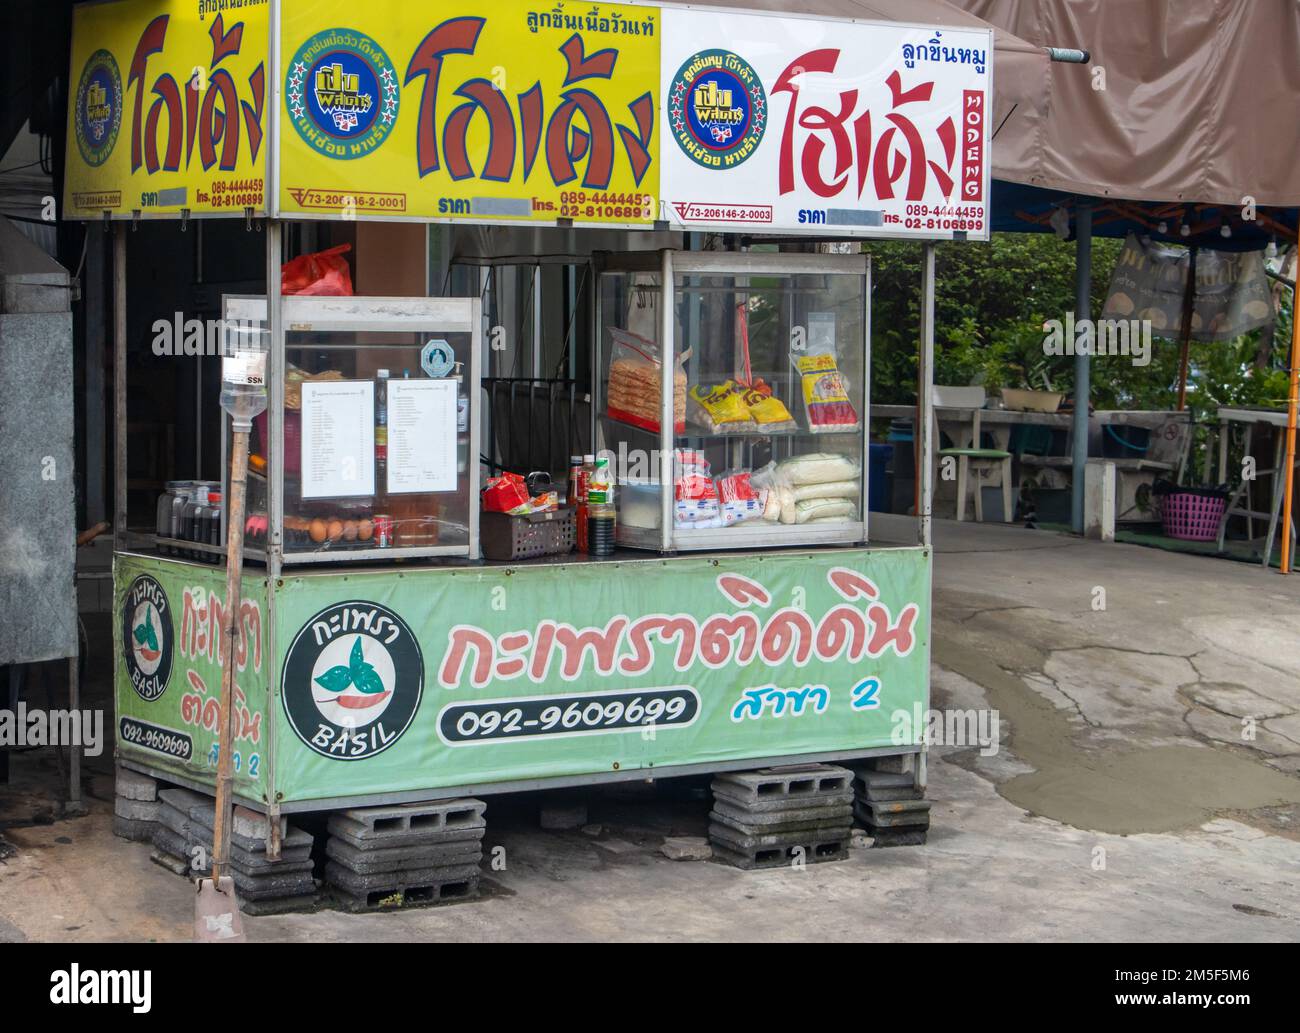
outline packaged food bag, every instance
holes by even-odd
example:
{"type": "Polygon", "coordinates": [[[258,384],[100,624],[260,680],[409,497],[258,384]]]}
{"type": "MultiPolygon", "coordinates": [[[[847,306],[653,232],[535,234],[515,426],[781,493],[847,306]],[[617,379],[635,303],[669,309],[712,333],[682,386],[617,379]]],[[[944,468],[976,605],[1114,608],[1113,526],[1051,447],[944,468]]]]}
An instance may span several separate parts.
{"type": "Polygon", "coordinates": [[[712,388],[698,385],[690,390],[688,407],[691,421],[709,433],[746,433],[752,431],[755,427],[750,411],[738,389],[738,385],[733,381],[729,380],[712,388]]]}
{"type": "MultiPolygon", "coordinates": [[[[645,338],[615,327],[609,327],[613,342],[610,361],[606,408],[611,418],[648,431],[659,432],[662,395],[662,364],[659,347],[645,338]]],[[[674,359],[674,429],[677,434],[685,431],[686,375],[679,359],[674,359]]]]}
{"type": "Polygon", "coordinates": [[[837,360],[832,349],[827,347],[812,347],[806,353],[792,357],[792,362],[801,376],[802,392],[808,420],[808,430],[813,433],[839,433],[854,432],[860,429],[859,417],[849,398],[847,390],[838,370],[837,360]]]}
{"type": "Polygon", "coordinates": [[[751,384],[736,383],[733,388],[745,405],[758,433],[781,433],[795,430],[797,425],[792,415],[783,403],[773,395],[771,387],[760,377],[751,384]]]}

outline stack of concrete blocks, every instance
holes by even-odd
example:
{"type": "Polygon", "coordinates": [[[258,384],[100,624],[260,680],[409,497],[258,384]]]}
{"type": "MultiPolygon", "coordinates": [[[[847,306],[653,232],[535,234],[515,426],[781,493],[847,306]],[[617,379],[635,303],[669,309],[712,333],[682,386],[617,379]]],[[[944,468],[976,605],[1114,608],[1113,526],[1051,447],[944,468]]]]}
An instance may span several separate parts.
{"type": "Polygon", "coordinates": [[[114,816],[112,825],[113,833],[118,837],[137,842],[151,842],[157,827],[159,809],[157,781],[153,778],[119,766],[116,771],[114,816]]]}
{"type": "MultiPolygon", "coordinates": [[[[268,817],[238,806],[232,812],[229,873],[234,881],[242,912],[252,915],[272,914],[314,906],[317,886],[313,877],[312,836],[282,819],[281,859],[272,861],[266,856],[266,838],[269,831],[268,817]]],[[[161,791],[153,861],[178,874],[193,878],[210,872],[213,849],[214,804],[210,797],[175,787],[161,791]]]]}
{"type": "Polygon", "coordinates": [[[929,825],[930,802],[924,799],[924,791],[916,787],[912,773],[864,769],[858,771],[855,786],[854,815],[872,837],[876,847],[922,845],[926,842],[929,825]]]}
{"type": "Polygon", "coordinates": [[[485,802],[475,799],[457,799],[430,803],[351,809],[330,815],[327,828],[325,880],[346,908],[363,911],[472,899],[477,895],[485,827],[485,802]]]}
{"type": "Polygon", "coordinates": [[[714,805],[710,817],[709,835],[715,857],[742,869],[758,869],[845,860],[851,837],[853,809],[853,771],[840,767],[816,764],[720,775],[713,780],[714,805]]]}

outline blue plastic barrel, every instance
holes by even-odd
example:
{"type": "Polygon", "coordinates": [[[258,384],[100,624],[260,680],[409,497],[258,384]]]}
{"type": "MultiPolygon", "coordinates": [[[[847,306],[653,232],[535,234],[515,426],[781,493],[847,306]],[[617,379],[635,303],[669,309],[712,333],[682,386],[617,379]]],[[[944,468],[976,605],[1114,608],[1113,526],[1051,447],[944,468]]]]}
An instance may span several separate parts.
{"type": "Polygon", "coordinates": [[[868,498],[869,510],[885,512],[889,509],[888,501],[889,497],[888,491],[887,468],[893,453],[893,445],[872,443],[869,446],[868,498]]]}

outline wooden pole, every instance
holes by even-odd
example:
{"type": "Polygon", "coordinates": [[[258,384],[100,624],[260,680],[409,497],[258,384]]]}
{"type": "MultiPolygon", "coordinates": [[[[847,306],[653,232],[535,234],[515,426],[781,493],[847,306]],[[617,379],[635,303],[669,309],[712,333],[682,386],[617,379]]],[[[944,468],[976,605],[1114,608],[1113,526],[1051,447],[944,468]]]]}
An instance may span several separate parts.
{"type": "Polygon", "coordinates": [[[222,629],[223,657],[219,720],[218,764],[215,805],[212,876],[213,885],[219,885],[220,874],[229,864],[231,792],[233,777],[233,697],[241,586],[244,517],[248,455],[248,429],[239,429],[237,424],[232,433],[230,496],[228,501],[227,570],[226,603],[222,629]]]}

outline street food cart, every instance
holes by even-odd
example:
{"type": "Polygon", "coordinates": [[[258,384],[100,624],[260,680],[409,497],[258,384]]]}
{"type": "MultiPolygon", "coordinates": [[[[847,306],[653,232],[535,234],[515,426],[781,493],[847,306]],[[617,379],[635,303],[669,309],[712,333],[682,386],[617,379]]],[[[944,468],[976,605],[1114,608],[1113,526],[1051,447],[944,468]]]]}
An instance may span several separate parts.
{"type": "Polygon", "coordinates": [[[934,240],[987,238],[992,41],[988,32],[649,4],[539,5],[276,0],[262,5],[119,0],[76,8],[66,216],[113,221],[116,245],[117,547],[115,565],[117,752],[121,764],[197,789],[214,783],[225,586],[220,547],[180,531],[220,525],[223,469],[194,470],[208,502],[161,497],[154,527],[126,526],[128,306],[163,303],[125,280],[126,254],[141,220],[243,219],[265,254],[266,292],[224,297],[220,337],[228,350],[258,341],[268,355],[269,412],[254,425],[243,590],[236,635],[235,796],[251,809],[280,813],[891,755],[916,755],[915,780],[924,785],[924,714],[930,698],[929,449],[921,447],[923,493],[914,545],[874,543],[867,518],[864,461],[870,417],[870,264],[864,255],[813,249],[814,240],[913,238],[925,249],[919,382],[932,382],[934,240]],[[307,248],[302,230],[374,224],[473,227],[487,264],[565,258],[589,286],[583,435],[615,467],[616,552],[484,561],[478,510],[485,455],[483,367],[514,328],[492,325],[480,296],[283,296],[281,266],[307,248]],[[727,486],[711,508],[688,485],[727,486]]]}

